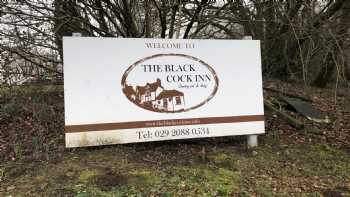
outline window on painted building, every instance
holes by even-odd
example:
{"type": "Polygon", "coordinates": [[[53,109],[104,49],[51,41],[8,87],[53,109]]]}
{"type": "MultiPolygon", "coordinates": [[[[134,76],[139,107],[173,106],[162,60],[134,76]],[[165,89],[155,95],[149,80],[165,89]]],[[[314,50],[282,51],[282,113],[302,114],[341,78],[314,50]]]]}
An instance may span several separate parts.
{"type": "Polygon", "coordinates": [[[181,99],[178,95],[176,98],[176,105],[180,105],[181,103],[181,99]]]}

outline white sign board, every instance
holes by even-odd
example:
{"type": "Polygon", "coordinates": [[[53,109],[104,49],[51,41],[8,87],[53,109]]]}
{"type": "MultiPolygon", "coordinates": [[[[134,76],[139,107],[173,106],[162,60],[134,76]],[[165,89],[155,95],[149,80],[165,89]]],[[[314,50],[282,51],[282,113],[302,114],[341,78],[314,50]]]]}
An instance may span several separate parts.
{"type": "Polygon", "coordinates": [[[259,41],[249,40],[190,40],[168,39],[130,39],[108,38],[65,37],[63,41],[64,47],[64,71],[66,147],[89,146],[178,139],[257,134],[264,133],[264,119],[260,47],[259,41]]]}

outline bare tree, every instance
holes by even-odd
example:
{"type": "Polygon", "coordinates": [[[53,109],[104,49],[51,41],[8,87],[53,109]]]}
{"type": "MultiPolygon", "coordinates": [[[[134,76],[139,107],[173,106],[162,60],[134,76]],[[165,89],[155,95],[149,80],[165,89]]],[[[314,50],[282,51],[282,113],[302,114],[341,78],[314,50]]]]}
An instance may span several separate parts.
{"type": "Polygon", "coordinates": [[[193,38],[239,39],[244,35],[252,35],[254,39],[261,40],[262,51],[263,71],[264,76],[282,79],[302,80],[306,84],[311,84],[324,87],[336,76],[343,81],[350,73],[346,58],[349,47],[349,1],[343,0],[273,0],[269,1],[261,0],[214,0],[140,0],[36,0],[6,1],[1,1],[0,17],[1,57],[1,75],[9,76],[13,73],[20,73],[26,71],[26,75],[41,75],[62,78],[62,37],[70,35],[74,32],[79,32],[86,36],[109,37],[126,37],[171,38],[178,37],[193,38]],[[39,69],[17,69],[27,66],[39,69]]]}

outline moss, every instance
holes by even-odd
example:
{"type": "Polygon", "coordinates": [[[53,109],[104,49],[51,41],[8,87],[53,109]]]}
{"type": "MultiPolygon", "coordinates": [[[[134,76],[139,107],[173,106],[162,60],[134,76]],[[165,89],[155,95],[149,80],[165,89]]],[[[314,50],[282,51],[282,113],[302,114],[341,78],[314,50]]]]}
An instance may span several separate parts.
{"type": "Polygon", "coordinates": [[[80,173],[79,178],[78,177],[79,182],[85,183],[89,183],[90,182],[94,180],[92,179],[101,174],[98,170],[94,169],[87,169],[89,170],[84,170],[80,173]]]}
{"type": "Polygon", "coordinates": [[[141,170],[137,169],[133,170],[129,175],[133,177],[128,186],[122,187],[117,191],[120,193],[126,193],[135,195],[141,193],[147,196],[188,196],[225,196],[229,195],[233,192],[239,190],[240,178],[235,172],[224,168],[212,168],[211,166],[203,165],[197,166],[171,166],[162,170],[142,169],[141,170]]]}
{"type": "Polygon", "coordinates": [[[211,194],[208,196],[217,195],[228,195],[234,191],[239,190],[240,177],[233,171],[222,168],[212,168],[209,166],[201,165],[203,166],[190,166],[176,167],[171,169],[178,177],[168,180],[180,190],[196,191],[199,194],[211,194]]]}
{"type": "Polygon", "coordinates": [[[340,180],[346,179],[350,179],[350,158],[346,152],[342,151],[326,145],[315,145],[306,149],[302,154],[298,155],[299,159],[303,165],[303,170],[307,175],[312,176],[332,176],[337,179],[340,180]]]}
{"type": "Polygon", "coordinates": [[[36,182],[40,182],[41,183],[46,181],[46,177],[42,175],[36,175],[38,176],[34,177],[34,179],[36,182]]]}
{"type": "MultiPolygon", "coordinates": [[[[239,152],[223,150],[208,153],[209,162],[198,161],[185,165],[176,162],[159,165],[140,162],[140,156],[124,156],[114,148],[88,149],[78,149],[73,153],[68,153],[64,156],[63,161],[53,164],[43,164],[17,174],[20,169],[14,170],[11,184],[16,186],[15,196],[25,195],[29,190],[35,196],[130,196],[250,196],[254,195],[261,196],[269,196],[293,193],[300,184],[306,185],[303,196],[317,196],[317,189],[313,188],[313,184],[320,185],[327,185],[327,188],[335,188],[349,181],[350,172],[349,168],[350,158],[346,152],[324,145],[304,145],[292,144],[287,147],[279,146],[261,146],[256,149],[258,155],[252,156],[244,152],[239,152]],[[271,189],[277,187],[279,191],[271,189]],[[334,182],[329,183],[328,179],[334,182]],[[314,179],[314,175],[319,177],[314,179]]],[[[5,168],[6,179],[12,168],[5,168]]],[[[181,155],[177,155],[180,160],[181,155]]]]}
{"type": "Polygon", "coordinates": [[[309,197],[320,197],[323,195],[318,192],[311,192],[313,193],[306,194],[302,196],[309,197]]]}
{"type": "Polygon", "coordinates": [[[75,189],[73,189],[74,193],[75,193],[75,197],[92,197],[113,196],[108,192],[103,191],[98,188],[90,186],[91,187],[75,187],[75,189]]]}
{"type": "Polygon", "coordinates": [[[229,167],[232,163],[232,157],[229,155],[225,153],[216,153],[218,154],[210,155],[208,156],[209,160],[210,161],[211,161],[215,164],[222,166],[226,166],[229,167]]]}
{"type": "Polygon", "coordinates": [[[139,185],[143,185],[147,186],[150,185],[159,184],[161,181],[161,172],[158,172],[158,174],[156,174],[152,171],[144,169],[139,170],[135,169],[134,171],[129,174],[133,176],[137,179],[133,179],[133,183],[134,182],[139,185]]]}
{"type": "Polygon", "coordinates": [[[218,194],[221,195],[227,195],[234,191],[236,191],[240,188],[238,187],[239,183],[239,176],[232,171],[226,169],[220,168],[219,169],[216,175],[215,173],[209,175],[211,175],[210,179],[211,178],[212,179],[209,183],[218,188],[218,194]]]}

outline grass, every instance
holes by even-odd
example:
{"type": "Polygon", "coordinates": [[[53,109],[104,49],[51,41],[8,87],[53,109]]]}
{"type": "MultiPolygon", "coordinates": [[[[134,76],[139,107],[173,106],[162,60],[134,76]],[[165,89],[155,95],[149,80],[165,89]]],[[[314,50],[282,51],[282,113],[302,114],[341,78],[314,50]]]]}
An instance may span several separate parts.
{"type": "Polygon", "coordinates": [[[0,111],[4,116],[5,127],[8,132],[9,150],[1,157],[0,170],[0,196],[76,196],[80,197],[99,196],[253,196],[308,196],[312,197],[321,196],[350,196],[350,156],[348,151],[330,145],[318,143],[297,143],[286,135],[282,135],[277,132],[270,132],[259,137],[260,146],[252,150],[246,150],[243,137],[190,140],[107,146],[92,148],[64,149],[63,132],[63,118],[62,87],[46,87],[42,89],[35,87],[19,88],[15,91],[11,92],[0,90],[2,103],[0,111]],[[9,126],[11,120],[15,126],[9,126]],[[31,132],[27,136],[25,132],[31,132]],[[205,146],[205,154],[202,153],[205,146]]]}
{"type": "Polygon", "coordinates": [[[179,145],[171,144],[168,150],[157,154],[172,153],[178,160],[159,165],[155,163],[140,162],[143,154],[152,153],[156,148],[141,151],[132,155],[128,146],[112,146],[94,150],[79,149],[72,153],[67,153],[60,163],[40,163],[25,167],[21,164],[12,163],[2,164],[1,169],[3,189],[0,193],[4,196],[8,195],[17,196],[57,195],[78,196],[249,196],[253,195],[264,196],[317,196],[328,190],[335,191],[349,195],[350,173],[350,158],[347,152],[323,145],[309,145],[287,144],[281,144],[280,151],[276,152],[274,147],[263,145],[256,149],[254,155],[249,151],[243,151],[226,144],[218,148],[210,145],[206,160],[202,160],[199,153],[192,155],[192,161],[173,152],[179,145]],[[15,186],[16,190],[5,190],[11,186],[15,186]]]}

